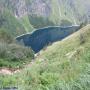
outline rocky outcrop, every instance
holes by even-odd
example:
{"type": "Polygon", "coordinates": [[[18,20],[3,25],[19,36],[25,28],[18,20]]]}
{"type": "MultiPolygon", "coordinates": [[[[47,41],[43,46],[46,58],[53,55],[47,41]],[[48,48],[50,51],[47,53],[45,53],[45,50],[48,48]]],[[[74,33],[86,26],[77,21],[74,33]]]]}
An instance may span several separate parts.
{"type": "Polygon", "coordinates": [[[45,16],[48,16],[50,12],[50,0],[47,1],[49,2],[46,2],[42,0],[34,0],[30,3],[29,1],[25,0],[13,0],[15,1],[11,0],[10,1],[12,7],[13,5],[14,9],[14,13],[16,17],[21,17],[28,14],[33,14],[45,16]]]}
{"type": "MultiPolygon", "coordinates": [[[[31,3],[31,5],[29,6],[29,8],[28,8],[28,13],[30,13],[30,14],[37,14],[37,15],[48,16],[50,14],[50,8],[52,8],[50,7],[50,0],[48,0],[48,2],[45,2],[44,0],[33,0],[33,2],[31,3]]],[[[47,0],[46,1],[47,1],[47,0]]]]}

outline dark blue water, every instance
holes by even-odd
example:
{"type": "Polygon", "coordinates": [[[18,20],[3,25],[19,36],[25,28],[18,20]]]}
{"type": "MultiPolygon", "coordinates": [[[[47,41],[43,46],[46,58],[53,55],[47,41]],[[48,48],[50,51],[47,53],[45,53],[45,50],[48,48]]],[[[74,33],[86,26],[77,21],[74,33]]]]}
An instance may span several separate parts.
{"type": "Polygon", "coordinates": [[[28,46],[32,48],[35,53],[37,53],[47,45],[50,43],[51,43],[61,40],[71,34],[77,31],[79,27],[78,24],[77,26],[73,26],[63,27],[55,26],[57,27],[50,27],[44,28],[37,30],[34,31],[34,32],[27,34],[26,34],[16,37],[16,40],[20,42],[22,41],[26,47],[27,46],[28,46]]]}

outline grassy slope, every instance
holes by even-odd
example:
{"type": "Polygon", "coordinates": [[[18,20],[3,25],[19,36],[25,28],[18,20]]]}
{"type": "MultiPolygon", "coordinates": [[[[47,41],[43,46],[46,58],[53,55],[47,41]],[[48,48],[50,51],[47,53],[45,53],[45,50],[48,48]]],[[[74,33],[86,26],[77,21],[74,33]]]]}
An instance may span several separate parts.
{"type": "Polygon", "coordinates": [[[83,22],[85,22],[85,21],[89,14],[87,14],[87,12],[89,9],[90,0],[86,0],[86,2],[83,0],[51,0],[51,4],[52,8],[51,7],[52,12],[51,13],[50,18],[57,26],[57,24],[60,25],[62,19],[63,21],[64,19],[69,21],[73,23],[71,24],[79,24],[83,22]]]}
{"type": "Polygon", "coordinates": [[[17,74],[11,77],[12,76],[8,76],[8,79],[6,76],[2,77],[0,77],[0,81],[4,81],[2,82],[2,86],[17,85],[17,84],[21,86],[18,87],[21,87],[21,90],[89,90],[90,88],[90,36],[90,24],[79,31],[72,35],[68,37],[61,41],[54,43],[53,45],[48,47],[47,50],[43,51],[41,51],[41,53],[37,59],[36,57],[37,62],[36,60],[35,62],[30,68],[28,67],[23,70],[22,71],[21,73],[17,75],[17,74]],[[83,35],[83,41],[81,38],[83,35]]]}
{"type": "Polygon", "coordinates": [[[23,17],[20,19],[21,24],[24,26],[24,27],[26,31],[27,32],[31,32],[33,29],[34,31],[34,29],[30,23],[28,16],[27,15],[23,17]]]}
{"type": "MultiPolygon", "coordinates": [[[[52,6],[50,18],[56,25],[60,25],[62,19],[63,20],[67,20],[71,22],[73,24],[78,24],[79,21],[77,19],[75,15],[75,13],[71,6],[69,4],[69,0],[66,1],[62,0],[51,0],[51,6],[52,6]]],[[[77,0],[76,2],[78,2],[77,0]]],[[[81,9],[82,9],[82,8],[81,7],[81,9]]]]}

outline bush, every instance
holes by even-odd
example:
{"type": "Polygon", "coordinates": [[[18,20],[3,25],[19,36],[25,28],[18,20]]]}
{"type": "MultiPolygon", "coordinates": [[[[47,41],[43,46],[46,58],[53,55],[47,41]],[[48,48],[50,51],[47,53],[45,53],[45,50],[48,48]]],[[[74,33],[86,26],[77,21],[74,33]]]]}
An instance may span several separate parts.
{"type": "Polygon", "coordinates": [[[7,33],[4,29],[0,29],[0,41],[4,42],[9,43],[13,42],[13,40],[12,36],[7,33]]]}
{"type": "Polygon", "coordinates": [[[6,53],[8,45],[5,43],[1,43],[0,41],[0,58],[2,58],[6,57],[6,53]]]}
{"type": "Polygon", "coordinates": [[[34,58],[34,54],[32,50],[31,49],[31,48],[26,47],[15,44],[12,44],[0,43],[0,58],[5,58],[12,61],[24,60],[28,58],[34,59],[32,58],[34,58]]]}
{"type": "Polygon", "coordinates": [[[68,26],[72,26],[72,23],[70,21],[66,20],[61,20],[61,24],[60,25],[65,27],[68,26]]]}
{"type": "Polygon", "coordinates": [[[30,48],[18,45],[14,44],[9,45],[9,49],[8,47],[9,50],[7,52],[7,58],[11,59],[9,60],[15,60],[13,61],[20,60],[24,60],[28,58],[34,58],[34,56],[33,52],[30,48]]]}
{"type": "Polygon", "coordinates": [[[29,15],[29,20],[31,24],[34,28],[41,28],[49,26],[53,26],[55,24],[51,21],[50,21],[48,17],[36,16],[38,15],[32,14],[34,15],[29,15]]]}
{"type": "Polygon", "coordinates": [[[80,44],[84,44],[86,40],[85,41],[85,37],[81,32],[80,34],[80,38],[79,36],[80,42],[80,44]]]}

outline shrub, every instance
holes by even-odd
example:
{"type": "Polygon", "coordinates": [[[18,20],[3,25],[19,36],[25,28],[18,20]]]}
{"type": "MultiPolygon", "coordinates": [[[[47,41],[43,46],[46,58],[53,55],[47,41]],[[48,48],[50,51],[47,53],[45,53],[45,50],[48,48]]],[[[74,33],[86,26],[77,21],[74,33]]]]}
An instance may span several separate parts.
{"type": "Polygon", "coordinates": [[[12,36],[7,33],[4,29],[0,29],[0,41],[4,42],[9,43],[13,42],[13,40],[12,36]]]}
{"type": "Polygon", "coordinates": [[[61,20],[61,24],[59,25],[66,27],[67,26],[71,26],[72,24],[70,21],[66,20],[61,20]]]}
{"type": "Polygon", "coordinates": [[[80,44],[84,44],[86,40],[85,41],[85,36],[81,33],[80,32],[79,41],[80,39],[80,44]]]}
{"type": "Polygon", "coordinates": [[[48,17],[46,17],[38,16],[34,14],[33,15],[29,15],[29,20],[31,24],[32,24],[34,28],[41,28],[49,26],[53,26],[54,24],[51,20],[50,21],[48,17]]]}
{"type": "Polygon", "coordinates": [[[8,45],[7,44],[2,42],[2,44],[0,41],[0,58],[2,58],[6,57],[6,53],[8,45]]]}
{"type": "Polygon", "coordinates": [[[13,61],[18,60],[23,60],[29,58],[34,58],[34,55],[32,50],[31,49],[31,48],[26,47],[14,44],[10,44],[8,49],[9,49],[7,52],[7,58],[11,60],[15,60],[13,61]]]}
{"type": "Polygon", "coordinates": [[[3,42],[1,43],[0,44],[0,67],[16,68],[22,68],[25,64],[29,62],[33,59],[34,59],[34,54],[32,50],[31,49],[31,48],[18,45],[19,44],[13,44],[15,43],[11,44],[8,44],[3,42]]]}

